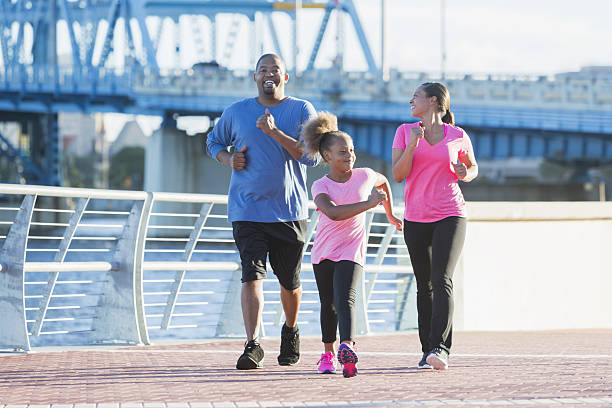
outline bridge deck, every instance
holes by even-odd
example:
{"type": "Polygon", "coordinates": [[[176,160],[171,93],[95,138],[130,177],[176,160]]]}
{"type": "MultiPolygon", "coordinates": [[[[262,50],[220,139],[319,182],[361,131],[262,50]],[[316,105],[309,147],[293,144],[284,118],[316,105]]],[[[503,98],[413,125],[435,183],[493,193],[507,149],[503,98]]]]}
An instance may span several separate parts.
{"type": "Polygon", "coordinates": [[[0,408],[33,406],[111,408],[163,408],[313,406],[463,406],[515,405],[530,406],[612,406],[612,329],[535,332],[456,332],[450,370],[445,372],[417,371],[415,365],[419,358],[418,339],[416,333],[361,337],[358,342],[360,375],[346,380],[340,375],[315,375],[315,365],[321,348],[318,338],[302,339],[302,362],[295,367],[279,367],[276,363],[278,338],[265,339],[262,343],[267,353],[264,368],[244,373],[233,368],[242,345],[241,341],[214,340],[188,344],[175,343],[145,347],[110,347],[58,349],[42,349],[26,355],[3,354],[0,358],[0,408]]]}

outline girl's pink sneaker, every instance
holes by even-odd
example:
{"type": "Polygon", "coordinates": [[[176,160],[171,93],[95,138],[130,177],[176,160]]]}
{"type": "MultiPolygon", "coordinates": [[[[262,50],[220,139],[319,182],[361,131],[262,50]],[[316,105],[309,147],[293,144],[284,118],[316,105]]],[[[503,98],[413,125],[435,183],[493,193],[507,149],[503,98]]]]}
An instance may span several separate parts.
{"type": "Polygon", "coordinates": [[[358,358],[356,353],[354,349],[347,344],[343,343],[338,347],[338,360],[343,366],[343,376],[347,378],[351,377],[356,376],[358,371],[356,365],[358,358]]]}
{"type": "Polygon", "coordinates": [[[336,371],[336,356],[331,352],[327,352],[322,354],[320,360],[317,362],[318,368],[317,370],[319,374],[334,374],[336,371]]]}

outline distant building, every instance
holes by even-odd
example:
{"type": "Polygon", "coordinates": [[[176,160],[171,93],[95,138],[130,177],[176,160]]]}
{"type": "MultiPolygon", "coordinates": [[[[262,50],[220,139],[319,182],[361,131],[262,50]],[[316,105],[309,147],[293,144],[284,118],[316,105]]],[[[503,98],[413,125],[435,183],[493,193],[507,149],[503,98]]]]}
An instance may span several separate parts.
{"type": "Polygon", "coordinates": [[[112,157],[126,147],[139,147],[146,148],[147,142],[147,138],[141,128],[136,121],[132,120],[127,122],[126,122],[123,128],[115,140],[111,145],[109,149],[109,157],[112,157]]]}
{"type": "Polygon", "coordinates": [[[97,132],[96,121],[96,116],[87,114],[75,113],[58,113],[58,121],[62,152],[65,154],[72,154],[81,157],[86,156],[92,153],[97,152],[97,148],[100,143],[99,138],[101,135],[97,132]]]}
{"type": "Polygon", "coordinates": [[[593,80],[612,81],[612,66],[587,66],[582,68],[577,72],[567,72],[555,74],[555,79],[559,80],[582,79],[593,80]]]}

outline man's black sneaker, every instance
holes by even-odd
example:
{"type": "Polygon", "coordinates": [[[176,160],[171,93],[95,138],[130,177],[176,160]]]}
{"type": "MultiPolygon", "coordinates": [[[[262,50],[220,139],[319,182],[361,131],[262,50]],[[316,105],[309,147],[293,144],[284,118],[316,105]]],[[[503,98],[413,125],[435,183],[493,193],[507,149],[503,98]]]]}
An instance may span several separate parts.
{"type": "Polygon", "coordinates": [[[435,347],[429,354],[426,359],[426,363],[430,365],[437,370],[446,370],[448,367],[448,352],[440,347],[435,347]]]}
{"type": "Polygon", "coordinates": [[[299,330],[297,325],[293,328],[289,328],[284,323],[281,332],[281,338],[280,353],[278,357],[278,363],[282,366],[287,366],[297,364],[300,360],[299,345],[300,347],[299,330]]]}
{"type": "Polygon", "coordinates": [[[423,353],[422,358],[418,364],[417,369],[433,369],[433,367],[429,364],[427,362],[427,358],[429,353],[423,353]]]}
{"type": "Polygon", "coordinates": [[[256,340],[252,340],[247,342],[245,346],[244,352],[239,358],[236,365],[236,368],[242,370],[254,369],[263,367],[264,354],[264,350],[256,340]]]}

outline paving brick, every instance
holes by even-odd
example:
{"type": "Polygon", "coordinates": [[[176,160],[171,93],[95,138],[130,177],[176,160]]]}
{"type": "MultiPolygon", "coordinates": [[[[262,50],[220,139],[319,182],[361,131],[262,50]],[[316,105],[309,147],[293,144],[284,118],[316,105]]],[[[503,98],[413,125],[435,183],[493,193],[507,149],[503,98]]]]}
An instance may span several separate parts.
{"type": "MultiPolygon", "coordinates": [[[[341,374],[323,376],[316,373],[316,364],[321,352],[320,338],[302,338],[302,363],[291,367],[279,367],[273,359],[267,360],[263,369],[248,371],[234,369],[235,360],[242,347],[242,340],[217,340],[188,344],[170,344],[133,348],[96,348],[0,356],[0,408],[56,408],[60,406],[79,408],[214,408],[213,401],[237,407],[329,406],[333,403],[344,403],[349,406],[474,406],[478,405],[555,406],[612,406],[612,352],[612,330],[569,330],[569,331],[482,333],[456,332],[448,371],[442,372],[416,370],[420,348],[417,333],[388,336],[363,336],[359,338],[359,376],[345,380],[341,374]],[[592,350],[603,350],[595,355],[592,350]]],[[[265,350],[278,350],[279,338],[263,338],[262,343],[265,350]]]]}

